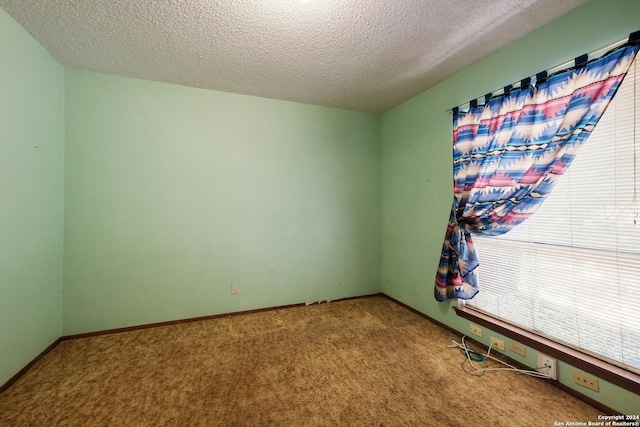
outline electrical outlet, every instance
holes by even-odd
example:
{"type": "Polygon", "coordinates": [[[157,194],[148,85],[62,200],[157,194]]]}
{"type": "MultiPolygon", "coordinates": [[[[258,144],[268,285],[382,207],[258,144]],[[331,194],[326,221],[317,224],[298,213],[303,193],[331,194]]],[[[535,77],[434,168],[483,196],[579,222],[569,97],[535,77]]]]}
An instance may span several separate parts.
{"type": "Polygon", "coordinates": [[[503,352],[505,351],[505,348],[504,341],[494,337],[490,337],[490,346],[491,344],[493,349],[494,348],[503,352]]]}
{"type": "Polygon", "coordinates": [[[510,341],[509,344],[509,350],[523,357],[527,356],[526,355],[526,347],[523,345],[515,341],[510,341]]]}
{"type": "Polygon", "coordinates": [[[573,374],[574,381],[575,383],[595,391],[599,393],[599,387],[598,380],[595,378],[578,371],[574,371],[573,374]]]}
{"type": "Polygon", "coordinates": [[[478,326],[472,324],[471,323],[469,328],[471,333],[480,337],[482,337],[482,329],[478,326]]]}
{"type": "Polygon", "coordinates": [[[233,283],[232,286],[231,293],[234,294],[234,295],[239,293],[239,291],[237,283],[233,283]]]}
{"type": "Polygon", "coordinates": [[[547,375],[550,379],[557,380],[557,360],[550,357],[541,353],[538,353],[538,372],[542,373],[547,375]]]}

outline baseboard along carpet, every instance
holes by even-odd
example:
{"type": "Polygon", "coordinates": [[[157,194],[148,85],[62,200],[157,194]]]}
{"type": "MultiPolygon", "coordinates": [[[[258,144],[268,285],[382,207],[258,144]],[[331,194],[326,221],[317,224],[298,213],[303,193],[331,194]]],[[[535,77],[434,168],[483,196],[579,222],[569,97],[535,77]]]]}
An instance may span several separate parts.
{"type": "Polygon", "coordinates": [[[460,367],[464,357],[459,350],[448,347],[456,336],[382,295],[288,308],[63,341],[36,363],[0,396],[0,426],[442,426],[507,426],[522,425],[553,426],[554,422],[597,421],[598,410],[542,380],[511,372],[491,371],[480,377],[465,374],[460,367]]]}

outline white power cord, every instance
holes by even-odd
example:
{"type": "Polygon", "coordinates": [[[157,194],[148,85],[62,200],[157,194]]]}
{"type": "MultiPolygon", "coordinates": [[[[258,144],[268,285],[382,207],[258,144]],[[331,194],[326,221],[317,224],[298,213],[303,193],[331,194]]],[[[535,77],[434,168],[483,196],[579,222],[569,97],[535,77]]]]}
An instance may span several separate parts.
{"type": "MultiPolygon", "coordinates": [[[[476,376],[482,376],[488,371],[511,371],[538,378],[547,379],[551,377],[546,373],[535,370],[531,370],[521,369],[511,365],[496,357],[490,355],[493,344],[489,346],[487,353],[484,355],[470,348],[465,342],[465,336],[462,336],[462,343],[452,340],[452,344],[449,345],[450,348],[459,348],[465,351],[466,359],[462,364],[462,369],[468,374],[476,376]],[[508,367],[500,368],[488,367],[484,366],[480,367],[475,365],[474,362],[486,362],[487,358],[497,362],[508,367]],[[468,372],[463,366],[469,361],[470,366],[479,373],[468,372]],[[472,353],[476,356],[475,360],[471,357],[472,353]]],[[[537,369],[541,369],[546,367],[536,368],[537,369]]]]}

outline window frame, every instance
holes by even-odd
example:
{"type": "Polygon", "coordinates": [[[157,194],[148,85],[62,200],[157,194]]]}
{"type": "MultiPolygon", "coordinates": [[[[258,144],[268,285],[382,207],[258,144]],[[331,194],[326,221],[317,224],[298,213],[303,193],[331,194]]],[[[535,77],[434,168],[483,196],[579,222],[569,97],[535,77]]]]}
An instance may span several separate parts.
{"type": "MultiPolygon", "coordinates": [[[[503,335],[508,338],[523,344],[534,350],[541,352],[570,365],[574,369],[578,369],[611,383],[633,393],[640,395],[640,374],[564,344],[513,324],[499,318],[489,313],[468,305],[462,300],[458,300],[458,305],[452,307],[457,316],[503,335]]],[[[640,51],[634,60],[635,65],[640,67],[640,51]]],[[[630,68],[629,73],[634,68],[630,68]]]]}
{"type": "Polygon", "coordinates": [[[490,329],[507,337],[574,367],[618,386],[626,390],[640,395],[640,375],[589,355],[557,342],[518,327],[462,304],[453,307],[457,315],[479,325],[490,329]]]}

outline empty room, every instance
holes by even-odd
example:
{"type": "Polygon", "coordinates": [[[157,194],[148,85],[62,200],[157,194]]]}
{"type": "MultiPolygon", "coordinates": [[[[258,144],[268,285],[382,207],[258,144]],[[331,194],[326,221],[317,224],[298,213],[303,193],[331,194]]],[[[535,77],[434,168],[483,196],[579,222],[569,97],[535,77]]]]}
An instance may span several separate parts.
{"type": "Polygon", "coordinates": [[[176,1],[0,0],[0,426],[349,426],[640,425],[640,63],[640,0],[421,1],[296,0],[176,1]]]}

